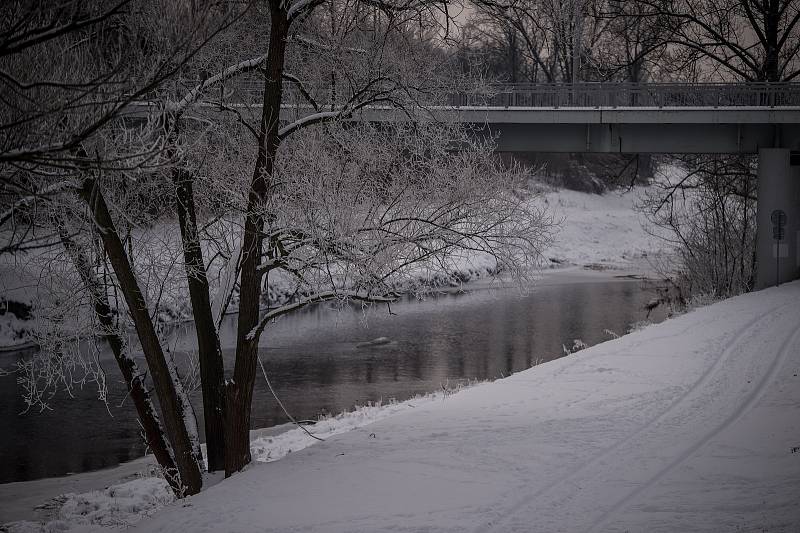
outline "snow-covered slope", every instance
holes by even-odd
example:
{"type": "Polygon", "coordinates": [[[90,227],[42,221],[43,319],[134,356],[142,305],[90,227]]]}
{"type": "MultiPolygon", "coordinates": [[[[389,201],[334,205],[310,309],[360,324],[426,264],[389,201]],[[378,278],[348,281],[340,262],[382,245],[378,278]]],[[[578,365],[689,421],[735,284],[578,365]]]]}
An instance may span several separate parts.
{"type": "Polygon", "coordinates": [[[543,198],[560,224],[553,245],[544,252],[545,259],[553,267],[569,264],[601,268],[616,268],[652,270],[652,260],[665,253],[665,242],[648,233],[643,215],[634,208],[645,190],[640,187],[627,192],[613,191],[600,195],[564,190],[547,193],[543,198]]]}
{"type": "Polygon", "coordinates": [[[173,505],[138,525],[137,531],[543,531],[800,531],[800,510],[800,364],[800,281],[713,305],[496,382],[471,388],[449,398],[335,437],[273,463],[255,465],[186,502],[173,505]]]}

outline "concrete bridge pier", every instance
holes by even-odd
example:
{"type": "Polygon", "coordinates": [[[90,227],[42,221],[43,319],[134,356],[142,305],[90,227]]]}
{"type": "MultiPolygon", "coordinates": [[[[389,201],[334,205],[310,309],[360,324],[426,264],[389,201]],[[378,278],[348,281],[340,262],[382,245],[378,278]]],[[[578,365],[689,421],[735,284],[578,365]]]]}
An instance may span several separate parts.
{"type": "Polygon", "coordinates": [[[761,148],[758,153],[758,181],[756,259],[757,259],[755,289],[761,289],[800,278],[800,167],[799,154],[783,148],[761,148]],[[783,218],[782,231],[776,228],[780,223],[783,218]],[[781,210],[786,216],[777,214],[781,210]],[[782,240],[775,239],[782,234],[782,240]]]}

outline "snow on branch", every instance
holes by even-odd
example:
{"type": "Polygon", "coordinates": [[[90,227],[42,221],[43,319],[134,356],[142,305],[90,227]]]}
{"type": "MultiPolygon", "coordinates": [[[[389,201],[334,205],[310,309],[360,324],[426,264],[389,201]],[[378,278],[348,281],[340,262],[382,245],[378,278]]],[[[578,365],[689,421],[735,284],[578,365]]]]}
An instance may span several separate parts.
{"type": "Polygon", "coordinates": [[[222,270],[220,276],[220,284],[211,302],[212,314],[215,324],[219,327],[230,302],[238,276],[240,268],[241,251],[241,242],[237,242],[228,262],[222,270]]]}
{"type": "Polygon", "coordinates": [[[280,138],[284,138],[293,132],[303,127],[322,122],[334,120],[340,118],[344,118],[353,112],[345,108],[337,111],[324,111],[312,114],[295,121],[280,129],[278,134],[280,138]]]}
{"type": "Polygon", "coordinates": [[[227,68],[221,72],[208,78],[198,85],[188,93],[179,101],[168,107],[169,111],[176,115],[180,114],[188,107],[197,101],[208,88],[216,84],[224,82],[233,77],[259,68],[267,58],[267,54],[261,56],[243,61],[227,68]]]}
{"type": "Polygon", "coordinates": [[[290,23],[300,16],[312,10],[316,7],[322,4],[324,0],[300,0],[293,3],[289,8],[287,12],[287,19],[290,23]]]}
{"type": "Polygon", "coordinates": [[[299,78],[289,73],[284,73],[282,76],[284,80],[290,81],[291,83],[295,84],[303,97],[311,104],[315,111],[320,112],[320,107],[316,101],[299,78]]]}
{"type": "Polygon", "coordinates": [[[354,112],[369,105],[381,102],[393,104],[398,107],[403,108],[391,95],[397,88],[374,89],[381,82],[390,81],[388,77],[382,76],[372,80],[361,89],[354,93],[346,103],[341,106],[338,110],[322,111],[303,117],[281,128],[278,133],[279,137],[283,139],[297,130],[310,125],[351,117],[354,112]]]}

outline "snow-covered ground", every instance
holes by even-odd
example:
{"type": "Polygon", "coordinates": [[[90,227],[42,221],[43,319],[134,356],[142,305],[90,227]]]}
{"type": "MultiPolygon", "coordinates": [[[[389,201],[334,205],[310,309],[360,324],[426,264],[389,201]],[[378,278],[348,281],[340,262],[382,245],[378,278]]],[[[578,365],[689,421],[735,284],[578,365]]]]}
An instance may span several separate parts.
{"type": "Polygon", "coordinates": [[[800,525],[800,316],[797,312],[800,281],[715,304],[504,379],[464,390],[442,402],[434,402],[332,438],[273,463],[257,464],[184,503],[173,505],[140,523],[136,531],[685,531],[799,531],[800,525]]]}
{"type": "Polygon", "coordinates": [[[639,187],[631,190],[612,191],[599,195],[563,190],[546,193],[543,198],[551,209],[556,219],[562,221],[552,246],[544,251],[545,260],[551,261],[549,267],[557,267],[567,264],[598,268],[635,270],[647,273],[652,272],[654,264],[659,264],[660,257],[667,253],[664,242],[648,233],[643,215],[634,208],[646,189],[639,187]]]}
{"type": "MultiPolygon", "coordinates": [[[[474,386],[443,398],[431,398],[364,426],[359,425],[267,464],[259,463],[187,500],[173,503],[133,526],[136,532],[204,531],[503,531],[742,531],[797,532],[800,528],[800,316],[796,311],[800,281],[711,305],[498,381],[474,386]]],[[[105,493],[100,503],[84,495],[67,497],[66,517],[89,516],[113,497],[105,493]]],[[[149,516],[160,503],[154,500],[130,502],[135,486],[118,487],[120,507],[149,516]]],[[[65,521],[50,524],[51,529],[86,531],[87,523],[65,521]]],[[[33,531],[32,524],[18,524],[8,531],[33,531]]]]}
{"type": "MultiPolygon", "coordinates": [[[[0,522],[25,519],[34,521],[17,523],[6,528],[10,531],[36,531],[40,530],[81,531],[91,528],[123,527],[136,522],[172,500],[165,483],[155,478],[151,460],[145,459],[105,471],[31,482],[0,485],[0,522]]],[[[570,265],[585,266],[594,269],[608,269],[644,272],[649,271],[648,258],[659,254],[661,244],[643,231],[640,216],[632,209],[641,191],[635,190],[627,194],[611,193],[601,196],[571,191],[550,191],[540,201],[547,202],[557,220],[561,221],[555,244],[544,253],[548,267],[560,269],[570,265]]],[[[317,423],[313,431],[324,438],[355,429],[406,410],[414,410],[429,402],[450,403],[449,393],[381,406],[370,406],[317,423]]],[[[261,461],[274,461],[317,442],[299,429],[279,430],[262,431],[263,436],[254,435],[253,448],[254,457],[261,461]]],[[[2,279],[3,295],[16,301],[30,303],[30,288],[36,281],[21,277],[14,264],[5,264],[2,279]]],[[[26,324],[8,314],[0,319],[0,346],[19,343],[20,339],[17,331],[26,324]]],[[[469,271],[472,277],[482,277],[481,273],[469,271]]],[[[471,262],[481,266],[480,257],[471,262]]]]}
{"type": "MultiPolygon", "coordinates": [[[[0,531],[12,533],[104,531],[120,529],[134,524],[175,500],[166,482],[160,476],[151,455],[109,469],[62,477],[23,482],[0,484],[0,525],[0,531]]],[[[254,461],[262,463],[272,462],[336,435],[362,427],[382,419],[432,403],[444,401],[457,391],[468,385],[460,385],[400,402],[375,403],[319,420],[316,424],[300,428],[291,424],[251,431],[251,451],[254,461]]],[[[208,487],[219,479],[209,478],[206,482],[208,487]]]]}

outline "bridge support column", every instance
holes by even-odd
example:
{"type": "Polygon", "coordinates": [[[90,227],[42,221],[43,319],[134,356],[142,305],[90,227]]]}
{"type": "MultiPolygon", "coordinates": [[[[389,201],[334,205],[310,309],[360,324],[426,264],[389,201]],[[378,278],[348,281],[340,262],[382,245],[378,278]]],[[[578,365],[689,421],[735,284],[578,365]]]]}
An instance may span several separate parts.
{"type": "Polygon", "coordinates": [[[800,278],[800,165],[794,167],[790,163],[790,150],[781,148],[763,148],[759,150],[758,169],[757,231],[756,240],[756,274],[755,289],[761,289],[776,285],[779,279],[781,283],[800,278]],[[783,240],[777,242],[773,229],[773,213],[778,210],[785,212],[785,223],[783,231],[783,240]]]}

